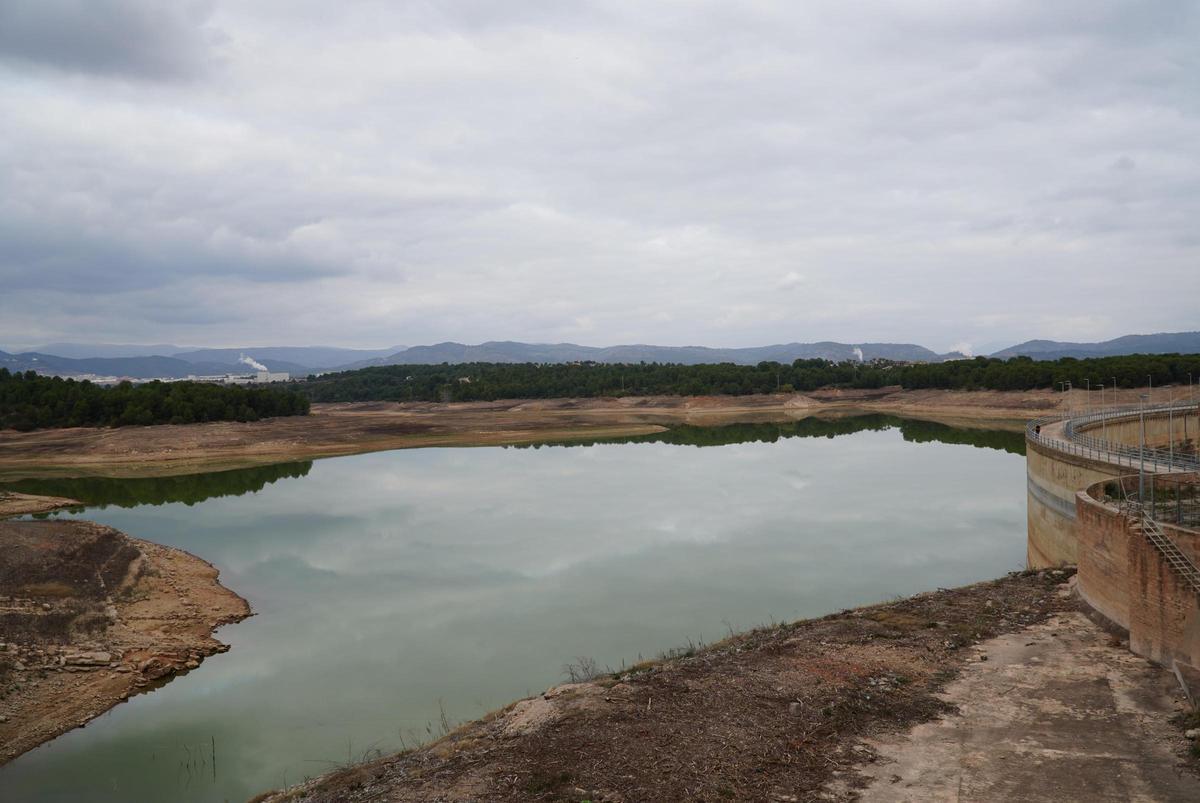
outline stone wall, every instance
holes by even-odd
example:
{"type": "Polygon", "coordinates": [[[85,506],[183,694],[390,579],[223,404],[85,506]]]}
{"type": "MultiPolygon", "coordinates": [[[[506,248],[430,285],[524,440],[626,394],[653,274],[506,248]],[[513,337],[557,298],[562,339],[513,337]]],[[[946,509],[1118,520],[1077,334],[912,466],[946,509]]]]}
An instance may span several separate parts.
{"type": "Polygon", "coordinates": [[[1127,519],[1114,508],[1100,503],[1087,492],[1079,492],[1076,498],[1079,546],[1077,587],[1082,598],[1106,618],[1128,630],[1130,621],[1129,572],[1130,533],[1127,519]]]}
{"type": "MultiPolygon", "coordinates": [[[[1177,449],[1184,448],[1193,449],[1200,440],[1200,422],[1195,411],[1185,415],[1177,414],[1170,418],[1164,414],[1145,418],[1146,438],[1147,447],[1167,449],[1169,437],[1173,437],[1177,449]],[[1185,436],[1189,443],[1184,446],[1185,436]]],[[[1089,424],[1076,430],[1090,436],[1135,447],[1139,445],[1141,423],[1138,416],[1119,421],[1111,421],[1104,424],[1089,424]]]]}
{"type": "Polygon", "coordinates": [[[1059,452],[1049,447],[1027,440],[1027,519],[1028,523],[1027,562],[1031,569],[1079,563],[1079,541],[1076,531],[1076,509],[1075,496],[1078,491],[1102,480],[1115,477],[1128,471],[1104,462],[1059,452]]]}
{"type": "MultiPolygon", "coordinates": [[[[1200,595],[1169,566],[1162,555],[1143,535],[1137,522],[1121,514],[1116,507],[1101,500],[1104,483],[1098,483],[1076,495],[1079,554],[1077,587],[1082,598],[1099,613],[1129,632],[1130,650],[1167,666],[1176,661],[1200,669],[1200,595]]],[[[1200,539],[1200,532],[1172,527],[1164,529],[1186,555],[1195,556],[1200,539]]]]}

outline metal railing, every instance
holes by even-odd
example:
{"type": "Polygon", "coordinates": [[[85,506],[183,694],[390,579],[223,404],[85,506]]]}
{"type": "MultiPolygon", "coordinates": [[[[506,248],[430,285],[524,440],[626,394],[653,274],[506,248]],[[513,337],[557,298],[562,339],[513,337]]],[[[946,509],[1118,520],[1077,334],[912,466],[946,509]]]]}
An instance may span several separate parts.
{"type": "Polygon", "coordinates": [[[1200,404],[1188,402],[1146,407],[1131,406],[1110,408],[1080,415],[1060,414],[1035,419],[1027,422],[1026,433],[1029,439],[1060,451],[1125,466],[1144,466],[1146,470],[1157,472],[1200,471],[1200,458],[1177,450],[1134,446],[1113,442],[1075,431],[1089,425],[1114,421],[1128,421],[1147,415],[1196,413],[1200,408],[1200,404]],[[1063,432],[1066,439],[1050,438],[1042,435],[1039,428],[1064,421],[1063,432]]]}
{"type": "MultiPolygon", "coordinates": [[[[1077,431],[1086,426],[1111,422],[1137,420],[1146,415],[1196,414],[1200,409],[1200,405],[1189,402],[1163,405],[1117,407],[1076,415],[1071,413],[1046,416],[1029,421],[1025,427],[1028,440],[1066,453],[1090,458],[1125,467],[1138,467],[1151,472],[1149,504],[1144,504],[1144,488],[1140,486],[1135,497],[1121,479],[1115,480],[1121,496],[1120,509],[1123,514],[1134,520],[1143,536],[1160,554],[1169,568],[1183,579],[1195,593],[1200,594],[1200,569],[1165,532],[1155,515],[1159,508],[1154,473],[1160,483],[1172,481],[1162,473],[1183,473],[1200,471],[1200,456],[1171,449],[1149,448],[1116,443],[1077,431]],[[1041,428],[1063,421],[1063,438],[1053,438],[1042,435],[1041,428]]],[[[1195,483],[1176,477],[1174,516],[1177,526],[1189,524],[1196,514],[1195,483]],[[1186,483],[1192,489],[1186,500],[1182,489],[1186,483]]],[[[1163,512],[1171,513],[1169,492],[1164,499],[1163,512]]]]}
{"type": "Polygon", "coordinates": [[[1162,556],[1170,569],[1176,572],[1196,593],[1200,595],[1200,570],[1163,530],[1158,521],[1147,514],[1144,506],[1135,499],[1127,495],[1121,507],[1122,512],[1136,522],[1142,535],[1149,541],[1162,556]]]}

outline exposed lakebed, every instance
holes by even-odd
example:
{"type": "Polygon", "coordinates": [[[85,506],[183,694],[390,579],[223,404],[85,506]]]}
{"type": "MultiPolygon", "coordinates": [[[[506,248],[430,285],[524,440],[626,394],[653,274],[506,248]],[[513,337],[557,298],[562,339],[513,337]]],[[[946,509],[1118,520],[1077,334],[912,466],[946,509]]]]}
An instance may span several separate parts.
{"type": "Polygon", "coordinates": [[[563,667],[583,657],[616,668],[667,649],[771,621],[807,617],[895,596],[997,576],[1024,566],[1025,477],[1021,434],[961,430],[875,415],[849,419],[679,429],[620,442],[563,447],[406,450],[187,477],[128,480],[63,480],[17,483],[14,489],[80,499],[90,507],[74,514],[198,554],[221,569],[223,583],[248,599],[258,615],[217,634],[233,648],[150,694],[140,696],[0,769],[0,798],[18,800],[241,800],[378,750],[389,752],[439,732],[443,710],[448,721],[468,719],[566,679],[563,667]]]}

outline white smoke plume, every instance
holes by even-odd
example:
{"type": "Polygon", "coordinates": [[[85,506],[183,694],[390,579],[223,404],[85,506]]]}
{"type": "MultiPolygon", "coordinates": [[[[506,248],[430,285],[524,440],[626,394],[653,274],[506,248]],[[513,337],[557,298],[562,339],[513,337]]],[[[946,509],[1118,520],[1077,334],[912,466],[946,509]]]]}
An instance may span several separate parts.
{"type": "Polygon", "coordinates": [[[865,361],[863,352],[861,348],[856,346],[852,351],[857,360],[861,363],[865,361]]]}
{"type": "Polygon", "coordinates": [[[268,371],[269,369],[264,365],[249,356],[242,354],[238,361],[251,367],[258,371],[268,371]]]}

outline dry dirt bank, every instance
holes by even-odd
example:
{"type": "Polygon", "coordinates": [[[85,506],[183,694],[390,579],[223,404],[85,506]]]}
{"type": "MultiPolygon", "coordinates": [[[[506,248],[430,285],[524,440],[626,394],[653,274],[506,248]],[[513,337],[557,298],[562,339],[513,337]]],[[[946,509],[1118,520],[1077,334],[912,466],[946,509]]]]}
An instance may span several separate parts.
{"type": "Polygon", "coordinates": [[[150,690],[178,673],[197,667],[206,656],[228,649],[211,636],[214,628],[249,616],[247,602],[217,582],[217,570],[201,559],[183,551],[135,539],[113,529],[86,521],[0,521],[0,763],[80,725],[134,694],[150,690]]]}
{"type": "Polygon", "coordinates": [[[587,439],[647,434],[677,424],[718,425],[723,423],[781,421],[815,415],[842,415],[857,412],[882,412],[961,425],[1016,428],[1026,419],[1057,409],[1063,396],[1045,391],[1014,392],[888,391],[835,391],[782,395],[535,400],[448,404],[420,403],[366,403],[315,405],[311,416],[253,422],[105,429],[83,428],[29,432],[0,431],[0,480],[37,476],[133,476],[176,474],[409,447],[517,444],[551,440],[587,439]]]}
{"type": "MultiPolygon", "coordinates": [[[[1076,609],[1066,592],[1069,571],[1015,574],[994,582],[918,595],[909,599],[745,634],[689,655],[586,682],[561,686],[461,727],[439,741],[404,754],[350,767],[290,789],[261,796],[260,800],[299,803],[371,801],[546,801],[753,800],[757,801],[852,800],[881,775],[890,790],[893,772],[874,765],[887,760],[883,740],[899,738],[912,725],[954,714],[960,702],[941,693],[966,670],[988,672],[975,646],[995,637],[1029,640],[1024,635],[1076,609]]],[[[1167,770],[1186,773],[1185,737],[1160,714],[1157,726],[1167,744],[1167,770]]],[[[1004,677],[981,693],[998,698],[1011,692],[1011,678],[1004,677]]],[[[910,784],[906,800],[958,799],[925,794],[910,784]]],[[[1042,682],[1047,697],[1064,678],[1050,673],[1042,682]]],[[[1101,640],[1111,655],[1127,659],[1126,651],[1101,640]]],[[[1165,673],[1143,667],[1160,684],[1165,673]]]]}
{"type": "Polygon", "coordinates": [[[60,497],[38,496],[15,492],[0,491],[0,519],[8,517],[45,513],[62,508],[80,505],[79,501],[60,497]]]}

